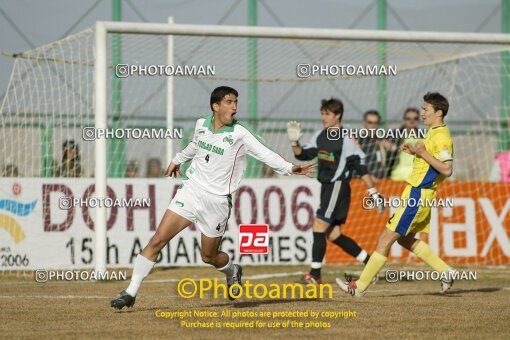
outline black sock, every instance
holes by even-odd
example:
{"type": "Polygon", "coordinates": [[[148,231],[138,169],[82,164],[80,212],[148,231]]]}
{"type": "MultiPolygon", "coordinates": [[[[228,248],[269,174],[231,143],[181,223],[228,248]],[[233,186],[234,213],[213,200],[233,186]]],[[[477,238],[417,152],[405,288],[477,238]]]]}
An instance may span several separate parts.
{"type": "MultiPolygon", "coordinates": [[[[363,251],[363,250],[354,240],[347,236],[343,234],[342,234],[332,242],[340,247],[347,253],[353,257],[357,258],[363,251]]],[[[369,257],[368,253],[366,257],[366,258],[359,261],[363,261],[366,264],[368,261],[369,257]]]]}
{"type": "MultiPolygon", "coordinates": [[[[322,264],[326,250],[326,236],[324,232],[313,232],[312,260],[312,266],[318,266],[322,264]]],[[[310,273],[312,275],[317,278],[321,276],[321,268],[314,268],[312,267],[310,273]]]]}

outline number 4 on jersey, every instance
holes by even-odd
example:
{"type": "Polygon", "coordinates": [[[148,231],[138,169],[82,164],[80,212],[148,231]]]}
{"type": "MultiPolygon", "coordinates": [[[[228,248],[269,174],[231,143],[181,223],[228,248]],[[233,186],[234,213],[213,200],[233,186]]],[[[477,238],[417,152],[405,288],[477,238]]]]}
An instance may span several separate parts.
{"type": "Polygon", "coordinates": [[[205,158],[205,159],[208,164],[209,160],[209,154],[207,154],[205,158]]]}

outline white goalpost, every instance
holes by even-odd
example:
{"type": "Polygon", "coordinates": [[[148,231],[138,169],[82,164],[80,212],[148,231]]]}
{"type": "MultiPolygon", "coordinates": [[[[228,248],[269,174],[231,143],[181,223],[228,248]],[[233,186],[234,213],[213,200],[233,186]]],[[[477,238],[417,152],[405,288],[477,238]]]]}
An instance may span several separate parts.
{"type": "MultiPolygon", "coordinates": [[[[107,129],[107,37],[108,31],[104,24],[97,23],[95,26],[95,56],[94,77],[95,101],[94,105],[95,119],[95,129],[107,129]]],[[[100,138],[95,140],[95,188],[96,196],[100,199],[106,199],[107,195],[107,148],[106,139],[100,138]]],[[[95,263],[95,271],[102,273],[106,271],[106,234],[107,228],[106,221],[106,207],[101,206],[96,209],[95,238],[95,250],[96,254],[95,263]]]]}
{"type": "MultiPolygon", "coordinates": [[[[190,25],[174,24],[173,19],[169,18],[168,24],[116,22],[96,22],[95,27],[95,53],[96,57],[94,70],[95,78],[95,116],[96,128],[106,128],[107,98],[106,84],[108,68],[107,63],[107,35],[113,33],[129,34],[168,35],[167,58],[168,64],[173,64],[173,36],[241,37],[283,39],[324,40],[353,41],[386,41],[391,42],[475,44],[481,44],[492,45],[495,50],[507,49],[510,44],[510,36],[505,34],[459,33],[361,30],[323,29],[293,28],[212,26],[202,25],[190,25]]],[[[102,272],[106,271],[106,207],[97,208],[95,225],[96,239],[95,249],[96,253],[96,271],[102,272]]],[[[96,170],[96,194],[98,198],[106,198],[107,173],[106,140],[99,138],[96,142],[95,158],[96,170]]],[[[167,118],[168,128],[173,127],[173,77],[167,77],[167,118]]],[[[171,160],[173,149],[172,140],[167,140],[167,163],[171,160]]]]}

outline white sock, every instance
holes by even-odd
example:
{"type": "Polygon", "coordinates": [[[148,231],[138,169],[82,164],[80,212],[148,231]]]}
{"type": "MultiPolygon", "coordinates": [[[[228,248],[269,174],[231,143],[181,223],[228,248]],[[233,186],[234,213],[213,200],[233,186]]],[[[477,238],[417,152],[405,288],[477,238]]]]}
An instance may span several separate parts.
{"type": "Polygon", "coordinates": [[[312,262],[311,264],[311,268],[314,269],[321,269],[322,266],[322,262],[312,262]]]}
{"type": "Polygon", "coordinates": [[[220,268],[217,270],[223,273],[228,277],[230,277],[234,276],[236,270],[236,266],[232,263],[230,256],[228,262],[224,267],[220,268]]]}
{"type": "Polygon", "coordinates": [[[135,259],[133,272],[130,284],[126,290],[127,293],[132,296],[135,297],[142,282],[145,277],[149,274],[155,263],[149,260],[140,254],[139,253],[136,259],[135,259]]]}

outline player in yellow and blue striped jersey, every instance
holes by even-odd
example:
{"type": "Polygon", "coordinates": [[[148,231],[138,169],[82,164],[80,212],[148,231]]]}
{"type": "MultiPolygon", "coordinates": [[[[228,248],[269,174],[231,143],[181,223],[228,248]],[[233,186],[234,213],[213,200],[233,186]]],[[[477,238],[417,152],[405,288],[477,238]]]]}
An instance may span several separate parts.
{"type": "Polygon", "coordinates": [[[386,225],[386,229],[381,234],[375,251],[366,265],[359,279],[355,281],[347,277],[347,283],[337,278],[337,283],[343,291],[355,296],[362,296],[374,278],[386,262],[392,244],[396,241],[402,246],[412,252],[436,271],[448,274],[440,276],[448,278],[441,281],[441,293],[445,292],[451,288],[455,271],[436,255],[428,244],[416,238],[416,233],[423,232],[428,233],[431,214],[431,205],[422,203],[430,202],[435,199],[437,186],[453,173],[453,144],[449,128],[445,125],[444,120],[449,108],[448,100],[437,92],[429,93],[424,96],[421,113],[424,124],[429,127],[425,140],[414,145],[408,144],[402,145],[401,150],[410,154],[414,155],[413,170],[407,181],[407,185],[402,195],[402,204],[389,219],[386,225]]]}

